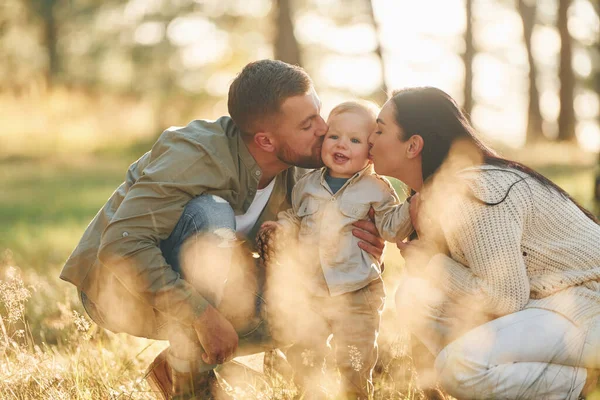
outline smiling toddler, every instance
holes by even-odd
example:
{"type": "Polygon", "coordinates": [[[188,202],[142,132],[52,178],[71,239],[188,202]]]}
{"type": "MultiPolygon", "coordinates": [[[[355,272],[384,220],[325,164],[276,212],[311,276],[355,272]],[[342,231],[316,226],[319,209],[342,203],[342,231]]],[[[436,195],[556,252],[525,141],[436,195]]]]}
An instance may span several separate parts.
{"type": "MultiPolygon", "coordinates": [[[[288,237],[296,238],[301,253],[299,261],[302,281],[308,293],[308,307],[301,319],[313,321],[307,329],[305,322],[302,330],[311,332],[295,337],[296,346],[324,358],[333,343],[338,368],[341,374],[345,398],[368,398],[373,390],[371,376],[377,357],[376,342],[385,295],[379,261],[359,246],[359,239],[352,235],[353,223],[369,218],[370,209],[374,209],[374,220],[380,234],[385,240],[394,242],[407,236],[412,232],[408,202],[401,204],[389,181],[375,173],[369,159],[369,135],[377,129],[375,108],[366,104],[355,102],[346,102],[334,107],[328,118],[329,129],[324,139],[321,156],[325,167],[307,173],[295,186],[292,195],[292,209],[279,213],[277,222],[267,222],[262,226],[283,229],[288,237]]],[[[322,363],[310,363],[319,368],[322,363]]]]}

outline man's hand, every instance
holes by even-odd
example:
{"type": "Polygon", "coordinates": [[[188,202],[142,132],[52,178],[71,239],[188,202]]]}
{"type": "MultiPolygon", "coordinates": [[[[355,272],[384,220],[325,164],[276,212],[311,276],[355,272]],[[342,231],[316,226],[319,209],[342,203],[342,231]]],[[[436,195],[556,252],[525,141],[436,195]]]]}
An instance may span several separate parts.
{"type": "Polygon", "coordinates": [[[385,246],[385,242],[381,236],[380,236],[374,223],[374,209],[371,207],[368,214],[370,220],[364,220],[358,221],[353,224],[357,229],[352,230],[353,235],[361,240],[358,244],[358,246],[376,258],[381,263],[383,260],[383,253],[385,246]]]}
{"type": "Polygon", "coordinates": [[[194,329],[205,352],[202,356],[203,361],[208,364],[221,364],[231,359],[238,346],[238,336],[231,323],[218,311],[210,305],[206,309],[193,324],[194,329]]]}

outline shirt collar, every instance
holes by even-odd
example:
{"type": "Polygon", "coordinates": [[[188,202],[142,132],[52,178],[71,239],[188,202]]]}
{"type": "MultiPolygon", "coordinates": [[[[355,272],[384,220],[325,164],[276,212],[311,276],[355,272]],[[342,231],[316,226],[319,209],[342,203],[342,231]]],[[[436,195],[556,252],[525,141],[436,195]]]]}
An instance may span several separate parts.
{"type": "Polygon", "coordinates": [[[262,174],[262,172],[256,161],[248,149],[243,139],[243,134],[238,128],[237,140],[239,152],[239,158],[242,162],[246,168],[249,173],[258,181],[262,174]]]}
{"type": "MultiPolygon", "coordinates": [[[[352,177],[348,178],[348,181],[352,181],[357,179],[362,176],[374,174],[374,168],[372,163],[369,163],[366,167],[354,174],[352,177]]],[[[328,187],[325,180],[326,175],[328,168],[324,166],[321,170],[320,181],[321,185],[325,186],[323,187],[328,187]]]]}

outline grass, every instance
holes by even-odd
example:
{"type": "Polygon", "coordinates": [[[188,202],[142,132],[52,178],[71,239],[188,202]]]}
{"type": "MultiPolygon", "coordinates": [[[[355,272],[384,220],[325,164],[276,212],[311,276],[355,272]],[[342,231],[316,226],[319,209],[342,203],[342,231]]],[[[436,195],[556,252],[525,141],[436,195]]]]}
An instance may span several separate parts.
{"type": "MultiPolygon", "coordinates": [[[[143,150],[138,146],[131,152],[98,152],[94,155],[47,157],[12,157],[0,159],[0,252],[0,399],[80,399],[153,398],[146,383],[141,378],[144,370],[153,358],[166,344],[103,331],[91,324],[84,316],[73,286],[59,280],[58,275],[64,261],[75,246],[87,224],[122,180],[127,167],[143,150]]],[[[423,395],[416,389],[410,361],[406,354],[406,342],[398,332],[393,309],[389,302],[385,311],[380,343],[381,360],[378,366],[376,384],[378,398],[419,398],[423,395]]],[[[589,207],[594,165],[592,156],[575,157],[577,162],[562,163],[551,157],[538,165],[539,169],[553,179],[589,207]]],[[[238,388],[238,398],[288,398],[284,389],[276,391],[277,384],[270,382],[265,389],[257,384],[243,390],[238,388]]],[[[388,294],[392,294],[402,263],[397,251],[388,245],[385,275],[388,294]]],[[[536,156],[529,151],[523,158],[536,156]]],[[[557,155],[565,152],[555,149],[557,155]]]]}
{"type": "Polygon", "coordinates": [[[84,316],[73,287],[57,278],[62,264],[79,239],[84,228],[124,175],[127,163],[119,160],[85,157],[67,159],[9,159],[0,163],[0,182],[4,189],[0,195],[0,281],[3,285],[0,315],[3,319],[0,334],[0,399],[92,399],[125,397],[154,398],[147,394],[148,388],[140,379],[140,373],[152,357],[154,351],[141,351],[149,345],[160,351],[160,344],[121,335],[115,335],[96,329],[84,316]]]}

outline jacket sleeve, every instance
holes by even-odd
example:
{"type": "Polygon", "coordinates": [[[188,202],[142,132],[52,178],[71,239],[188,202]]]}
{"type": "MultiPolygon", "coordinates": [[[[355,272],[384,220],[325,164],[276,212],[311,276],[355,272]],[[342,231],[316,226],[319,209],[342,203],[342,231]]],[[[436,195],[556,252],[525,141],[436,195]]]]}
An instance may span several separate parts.
{"type": "Polygon", "coordinates": [[[392,187],[390,186],[384,190],[382,200],[372,204],[375,212],[375,224],[381,236],[387,241],[394,242],[405,238],[411,234],[413,230],[409,212],[410,206],[408,201],[400,203],[398,198],[392,187]]]}
{"type": "Polygon", "coordinates": [[[514,196],[522,187],[515,186],[505,201],[496,205],[487,205],[474,198],[466,198],[457,205],[447,217],[443,225],[448,243],[461,254],[465,264],[443,254],[437,254],[431,259],[426,268],[427,275],[454,300],[484,308],[489,313],[500,316],[522,310],[529,300],[530,294],[530,286],[521,249],[525,204],[514,196]]]}
{"type": "Polygon", "coordinates": [[[184,324],[189,325],[204,311],[208,303],[198,292],[168,265],[159,248],[160,241],[168,237],[181,216],[187,202],[209,189],[216,194],[225,193],[231,185],[231,178],[219,161],[198,144],[181,135],[166,131],[152,149],[149,162],[142,174],[131,187],[102,235],[98,256],[99,261],[112,271],[126,288],[158,310],[167,314],[184,324]]]}

